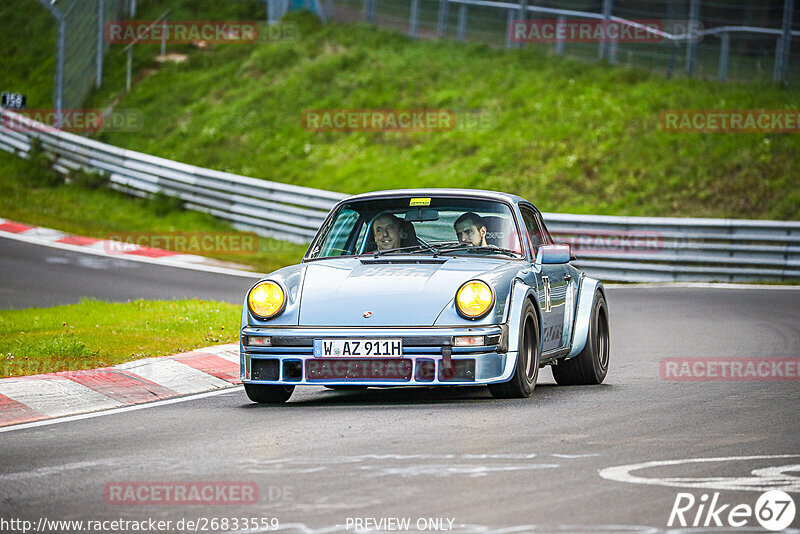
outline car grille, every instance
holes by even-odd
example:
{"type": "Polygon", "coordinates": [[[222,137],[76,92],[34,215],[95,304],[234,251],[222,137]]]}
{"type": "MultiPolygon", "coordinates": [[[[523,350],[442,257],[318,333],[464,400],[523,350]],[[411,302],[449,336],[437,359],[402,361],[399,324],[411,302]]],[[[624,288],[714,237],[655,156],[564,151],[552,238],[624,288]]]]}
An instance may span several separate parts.
{"type": "MultiPolygon", "coordinates": [[[[305,378],[309,381],[346,381],[353,380],[410,381],[413,375],[418,382],[433,382],[437,377],[435,360],[422,358],[415,361],[407,358],[357,359],[324,358],[305,360],[305,378]]],[[[471,358],[450,359],[449,366],[440,361],[438,372],[438,380],[443,382],[450,381],[474,381],[476,374],[476,360],[471,358]]],[[[251,380],[278,381],[281,360],[276,358],[253,358],[251,362],[251,380]]],[[[303,374],[303,360],[288,359],[283,361],[283,381],[301,381],[303,374]]]]}

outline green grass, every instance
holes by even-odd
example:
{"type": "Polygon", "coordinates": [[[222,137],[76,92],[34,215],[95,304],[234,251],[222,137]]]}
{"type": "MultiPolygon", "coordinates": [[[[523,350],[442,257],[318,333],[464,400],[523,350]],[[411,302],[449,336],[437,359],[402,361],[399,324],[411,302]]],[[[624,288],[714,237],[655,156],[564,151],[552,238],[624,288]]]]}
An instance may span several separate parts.
{"type": "MultiPolygon", "coordinates": [[[[142,232],[160,235],[173,232],[194,233],[238,232],[231,226],[209,215],[193,211],[167,210],[156,200],[138,199],[107,189],[92,189],[71,185],[48,187],[37,186],[36,174],[42,172],[41,168],[30,162],[0,150],[0,217],[30,224],[53,228],[72,234],[100,238],[113,234],[142,232]]],[[[246,265],[259,272],[270,272],[283,266],[299,262],[307,247],[274,239],[258,237],[258,252],[251,254],[234,254],[224,253],[210,254],[214,259],[246,265]]]]}
{"type": "Polygon", "coordinates": [[[240,306],[221,302],[194,300],[166,301],[147,301],[141,300],[125,303],[111,303],[85,299],[78,304],[45,308],[35,308],[0,312],[0,377],[32,375],[42,373],[98,368],[142,358],[169,355],[211,345],[237,342],[240,306]]]}

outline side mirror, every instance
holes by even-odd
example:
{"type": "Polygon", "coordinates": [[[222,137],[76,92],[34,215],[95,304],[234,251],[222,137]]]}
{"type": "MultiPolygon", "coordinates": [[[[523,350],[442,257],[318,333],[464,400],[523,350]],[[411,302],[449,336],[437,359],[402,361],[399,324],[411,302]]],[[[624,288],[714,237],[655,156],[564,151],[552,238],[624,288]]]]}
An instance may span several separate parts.
{"type": "Polygon", "coordinates": [[[541,245],[538,250],[535,262],[537,264],[562,264],[569,263],[571,256],[570,245],[541,245]]]}

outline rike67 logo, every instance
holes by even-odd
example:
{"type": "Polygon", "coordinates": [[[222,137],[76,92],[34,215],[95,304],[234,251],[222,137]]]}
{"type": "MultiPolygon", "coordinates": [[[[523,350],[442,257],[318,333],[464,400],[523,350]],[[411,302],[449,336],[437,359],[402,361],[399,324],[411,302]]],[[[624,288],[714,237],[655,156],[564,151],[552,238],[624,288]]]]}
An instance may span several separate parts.
{"type": "Polygon", "coordinates": [[[712,495],[704,494],[698,499],[691,493],[678,493],[670,514],[668,526],[695,527],[736,527],[755,526],[755,522],[765,529],[772,531],[780,531],[788,527],[794,521],[796,510],[794,501],[790,495],[780,490],[770,490],[759,496],[754,506],[744,503],[735,504],[722,502],[720,495],[717,491],[712,495]]]}

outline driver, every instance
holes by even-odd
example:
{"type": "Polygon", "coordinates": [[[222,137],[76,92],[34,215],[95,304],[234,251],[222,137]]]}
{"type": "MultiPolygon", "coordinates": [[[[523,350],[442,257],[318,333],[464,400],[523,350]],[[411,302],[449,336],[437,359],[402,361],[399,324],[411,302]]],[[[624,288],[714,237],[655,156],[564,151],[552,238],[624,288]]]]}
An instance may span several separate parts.
{"type": "Polygon", "coordinates": [[[481,217],[473,212],[467,212],[462,215],[455,221],[454,226],[458,241],[469,246],[487,246],[486,237],[487,229],[481,217]]]}
{"type": "Polygon", "coordinates": [[[387,250],[401,247],[401,236],[402,221],[394,215],[389,213],[385,213],[378,216],[373,222],[372,228],[374,237],[378,250],[387,250]]]}

